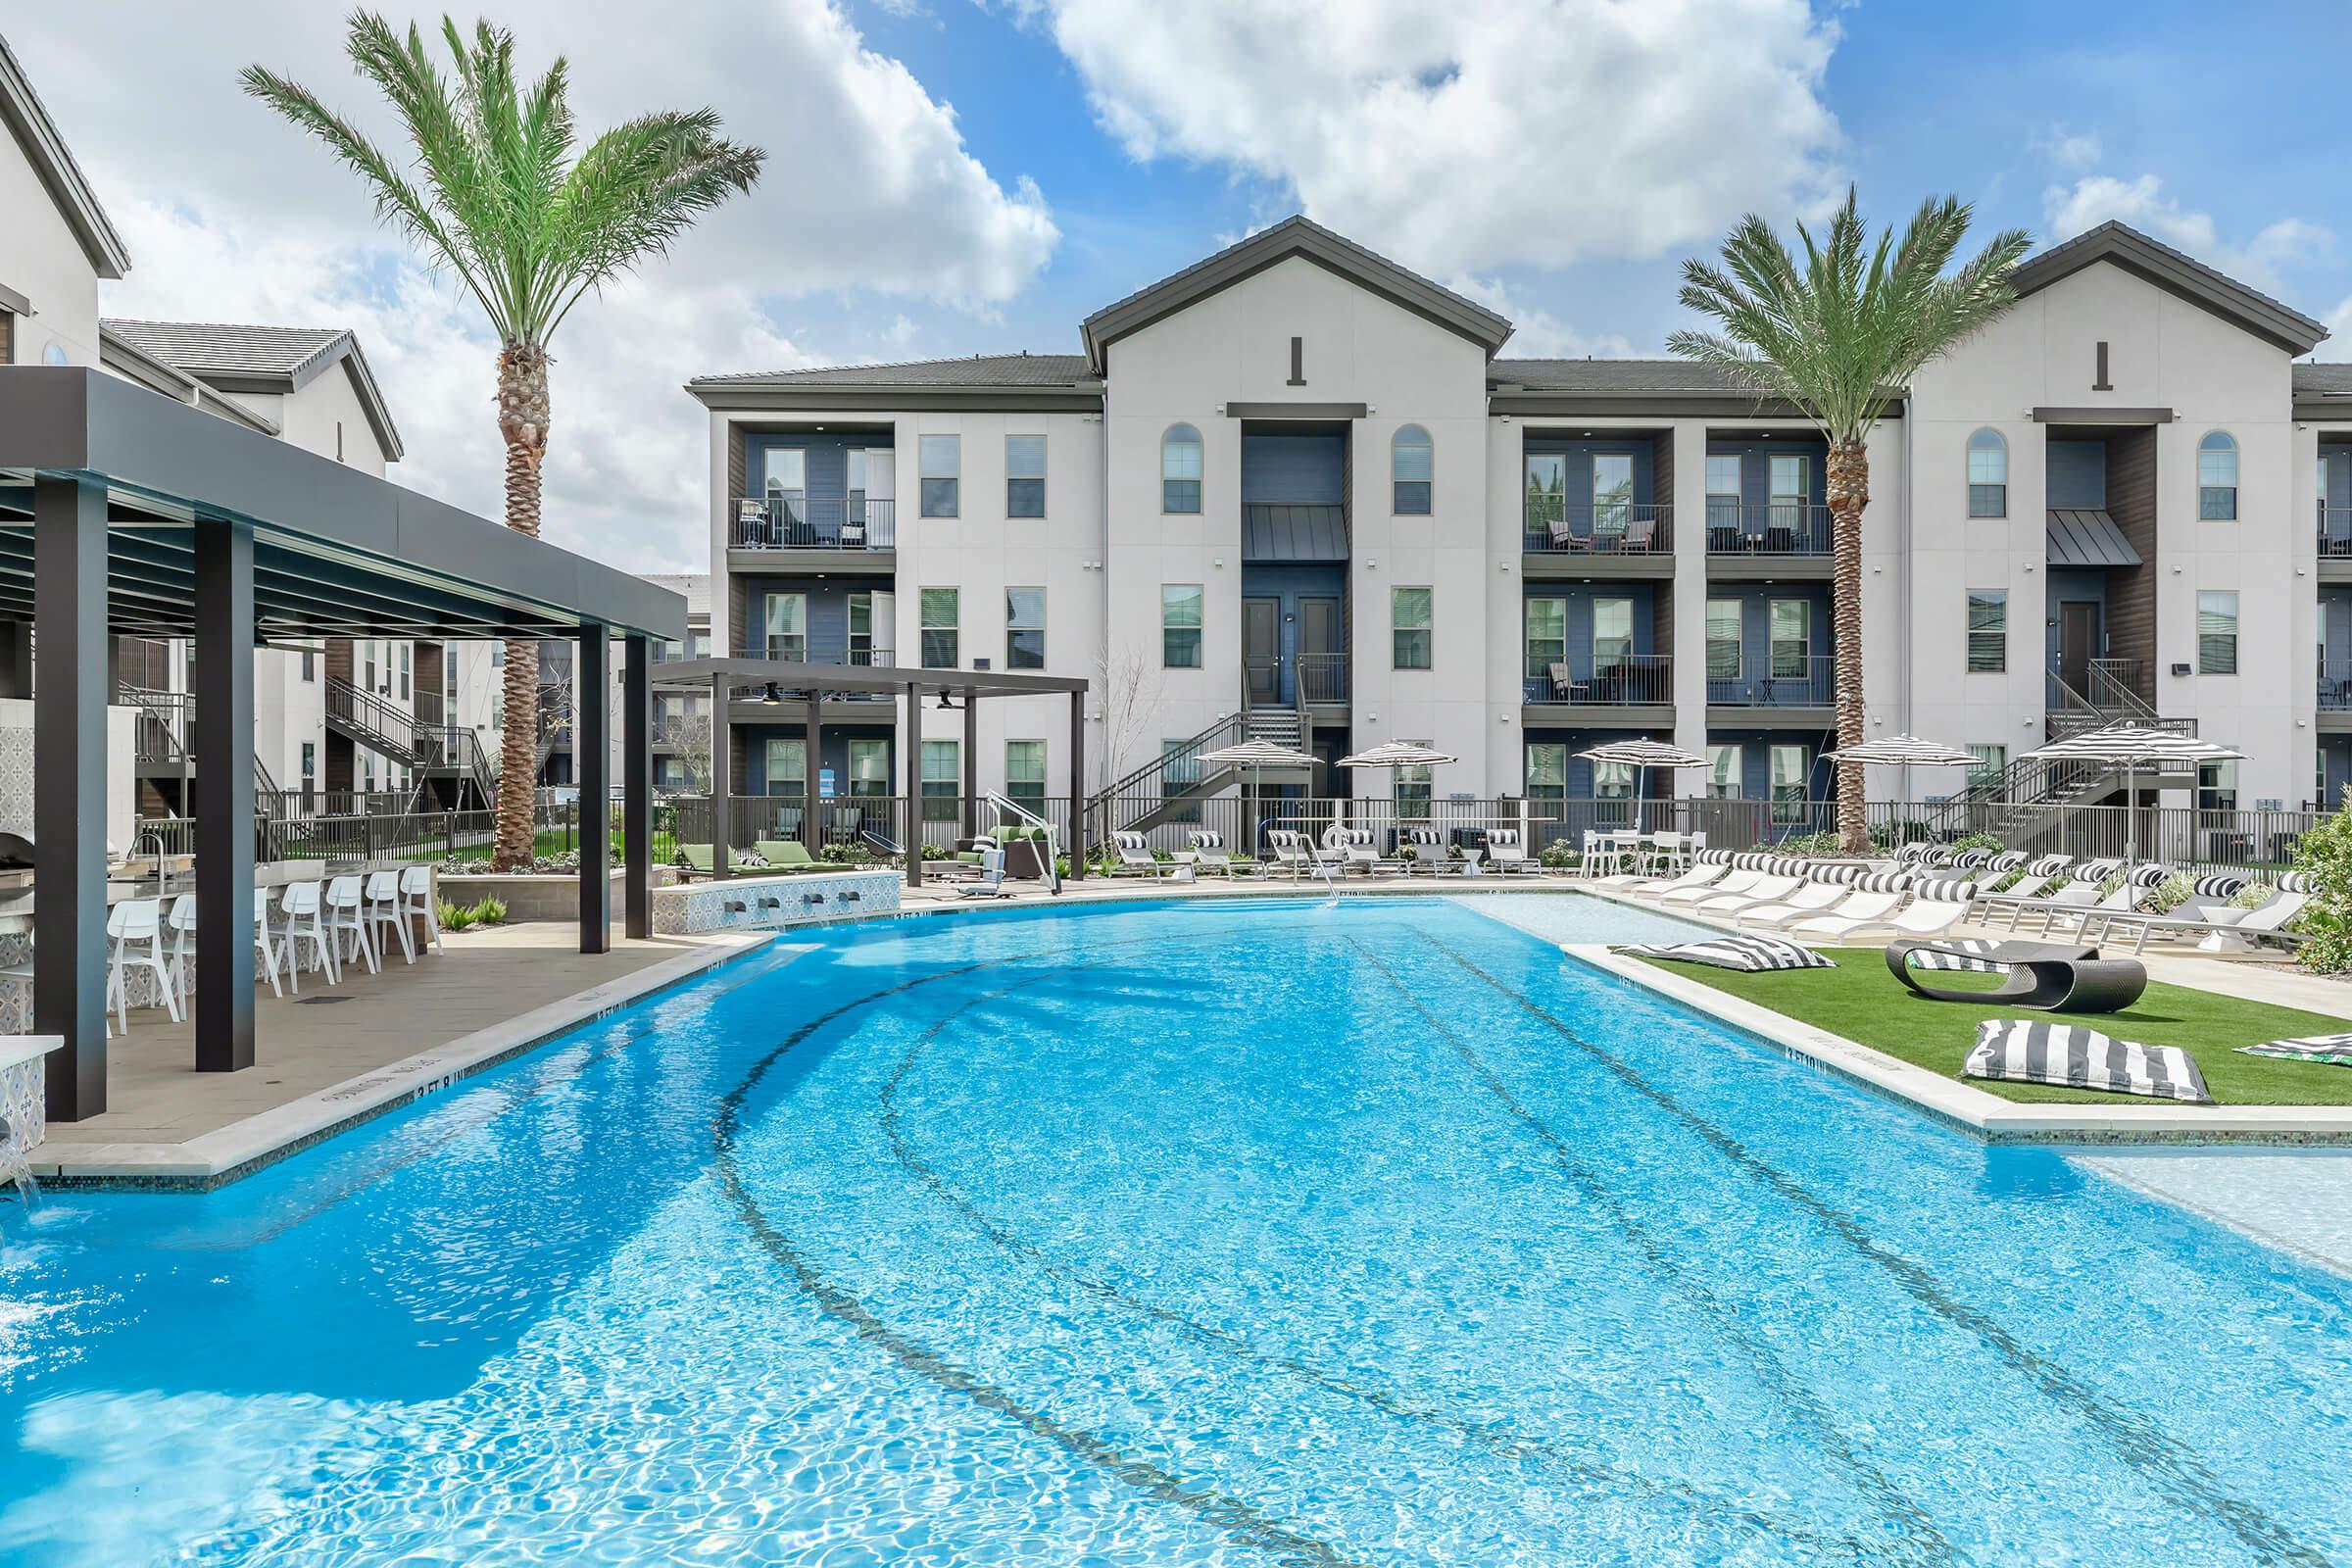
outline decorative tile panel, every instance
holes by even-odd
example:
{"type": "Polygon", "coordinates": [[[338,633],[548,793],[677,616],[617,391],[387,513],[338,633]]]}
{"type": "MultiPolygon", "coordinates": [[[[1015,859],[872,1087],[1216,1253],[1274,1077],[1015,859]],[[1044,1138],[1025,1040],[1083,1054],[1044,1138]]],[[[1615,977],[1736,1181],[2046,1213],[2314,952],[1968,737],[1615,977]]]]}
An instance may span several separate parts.
{"type": "Polygon", "coordinates": [[[902,884],[899,872],[870,870],[738,878],[659,889],[653,891],[654,930],[660,935],[680,935],[734,928],[770,929],[900,908],[902,884]]]}

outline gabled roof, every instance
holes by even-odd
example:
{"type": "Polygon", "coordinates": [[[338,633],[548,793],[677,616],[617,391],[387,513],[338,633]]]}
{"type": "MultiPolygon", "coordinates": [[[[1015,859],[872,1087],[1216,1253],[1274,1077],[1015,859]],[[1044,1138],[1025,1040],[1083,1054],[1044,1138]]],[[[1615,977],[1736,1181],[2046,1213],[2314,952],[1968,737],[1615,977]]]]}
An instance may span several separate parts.
{"type": "Polygon", "coordinates": [[[1509,337],[1514,327],[1507,318],[1299,216],[1293,216],[1093,314],[1081,324],[1088,362],[1098,375],[1106,369],[1106,351],[1113,342],[1288,259],[1301,256],[1395,303],[1482,345],[1491,357],[1509,337]]]}
{"type": "Polygon", "coordinates": [[[2291,368],[2294,416],[2299,419],[2334,423],[2352,423],[2352,363],[2296,364],[2291,368]]]}
{"type": "Polygon", "coordinates": [[[403,454],[399,435],[354,332],[347,330],[104,318],[100,330],[220,392],[293,394],[337,365],[344,367],[387,460],[397,461],[403,454]]]}
{"type": "Polygon", "coordinates": [[[2020,298],[2104,261],[2197,305],[2294,355],[2309,354],[2329,332],[2321,322],[2124,223],[2110,220],[2043,251],[2020,264],[2010,276],[2020,298]]]}
{"type": "Polygon", "coordinates": [[[686,391],[710,409],[771,412],[790,410],[963,410],[982,408],[1008,410],[1086,412],[1101,408],[1102,384],[1082,355],[1020,353],[870,365],[704,376],[687,383],[686,391]]]}
{"type": "Polygon", "coordinates": [[[1084,356],[1019,353],[845,367],[825,367],[784,371],[735,373],[697,377],[688,389],[721,386],[946,386],[966,387],[1071,386],[1094,379],[1084,356]]]}
{"type": "Polygon", "coordinates": [[[1636,395],[1753,395],[1753,390],[1720,368],[1685,359],[1496,359],[1489,368],[1489,387],[1552,392],[1603,392],[1636,395]]]}
{"type": "Polygon", "coordinates": [[[119,280],[131,267],[128,253],[6,41],[0,35],[0,119],[23,146],[29,163],[82,247],[98,277],[119,280]]]}
{"type": "Polygon", "coordinates": [[[232,398],[220,393],[118,334],[102,327],[100,334],[101,365],[105,368],[176,401],[190,403],[272,437],[282,433],[279,424],[232,398]]]}

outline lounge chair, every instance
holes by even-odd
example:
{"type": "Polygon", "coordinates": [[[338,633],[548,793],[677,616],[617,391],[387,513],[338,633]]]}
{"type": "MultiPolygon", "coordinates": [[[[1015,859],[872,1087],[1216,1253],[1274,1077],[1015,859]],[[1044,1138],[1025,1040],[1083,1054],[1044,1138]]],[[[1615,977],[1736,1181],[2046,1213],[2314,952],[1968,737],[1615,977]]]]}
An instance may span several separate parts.
{"type": "Polygon", "coordinates": [[[1902,873],[1881,873],[1886,879],[1901,879],[1902,885],[1888,888],[1874,881],[1872,886],[1858,887],[1845,901],[1825,913],[1790,922],[1784,928],[1791,938],[1841,941],[1849,931],[1884,922],[1900,908],[1909,896],[1909,878],[1902,873]]]}
{"type": "Polygon", "coordinates": [[[1398,831],[1396,862],[1403,874],[1409,876],[1417,869],[1425,868],[1433,875],[1445,869],[1450,858],[1442,831],[1431,827],[1405,827],[1398,831]],[[1403,852],[1409,849],[1413,858],[1407,858],[1403,852]]]}
{"type": "Polygon", "coordinates": [[[2122,940],[2124,933],[2115,929],[2120,925],[2127,931],[2161,921],[2170,924],[2205,925],[2224,915],[2245,884],[2246,878],[2238,873],[2216,873],[2197,878],[2190,897],[2161,915],[2153,911],[2115,913],[2099,910],[2084,918],[2080,935],[2083,941],[2122,940]]]}
{"type": "Polygon", "coordinates": [[[1660,876],[1638,873],[1623,873],[1596,879],[1592,886],[1625,892],[1638,897],[1647,896],[1679,887],[1711,885],[1722,881],[1733,868],[1729,852],[1718,852],[1718,858],[1700,859],[1690,867],[1676,873],[1660,876]]]}
{"type": "Polygon", "coordinates": [[[820,869],[820,864],[809,853],[805,845],[795,840],[781,840],[761,839],[755,842],[754,849],[767,863],[767,868],[776,871],[794,872],[820,869]]]}
{"type": "Polygon", "coordinates": [[[1706,898],[1728,894],[1747,894],[1769,874],[1760,866],[1735,865],[1726,876],[1711,882],[1682,882],[1655,890],[1634,890],[1636,896],[1663,906],[1678,906],[1694,904],[1706,898]]]}
{"type": "Polygon", "coordinates": [[[1541,870],[1539,863],[1528,857],[1516,828],[1492,828],[1487,833],[1486,852],[1489,864],[1498,873],[1541,870]]]}
{"type": "Polygon", "coordinates": [[[1336,853],[1339,869],[1359,871],[1369,877],[1384,868],[1378,852],[1376,835],[1369,829],[1335,826],[1326,830],[1323,848],[1326,859],[1336,853]]]}
{"type": "Polygon", "coordinates": [[[1315,863],[1305,834],[1295,829],[1268,829],[1264,835],[1276,866],[1289,869],[1295,879],[1311,870],[1315,863]]]}
{"type": "Polygon", "coordinates": [[[2122,866],[2119,859],[2093,859],[2073,867],[2070,861],[2050,868],[2047,858],[2028,868],[2028,880],[2011,889],[1989,896],[1981,902],[1980,918],[1988,923],[2006,914],[2012,930],[2025,912],[2046,903],[2081,906],[2097,901],[2096,887],[2122,866]]]}
{"type": "Polygon", "coordinates": [[[1214,830],[1195,830],[1188,834],[1189,848],[1177,853],[1178,864],[1192,866],[1196,875],[1211,873],[1230,876],[1234,871],[1234,862],[1227,851],[1222,834],[1214,830]]]}
{"type": "Polygon", "coordinates": [[[2148,978],[2144,966],[2131,959],[2100,958],[2097,948],[2019,942],[1939,942],[1909,939],[1892,941],[1884,951],[1888,969],[1908,988],[1929,1000],[2076,1012],[2120,1011],[2143,996],[2148,978]],[[2001,983],[1992,989],[1935,986],[1920,978],[1922,972],[1969,971],[2002,975],[2001,983]]]}
{"type": "MultiPolygon", "coordinates": [[[[2138,911],[2153,896],[2156,889],[2174,874],[2169,867],[2148,864],[2132,870],[2113,892],[2085,903],[2079,899],[2053,900],[2036,907],[2029,906],[2012,919],[2011,929],[2016,929],[2023,918],[2037,918],[2036,933],[2044,936],[2064,932],[2079,935],[2103,916],[2138,911]]],[[[2095,884],[2077,884],[2095,894],[2095,884]]],[[[2074,892],[2072,888],[2060,891],[2062,896],[2074,892]]]]}
{"type": "Polygon", "coordinates": [[[2218,910],[2184,916],[2178,910],[2166,916],[2135,915],[2111,917],[2102,927],[2102,938],[2119,944],[2130,937],[2132,953],[2139,954],[2150,939],[2199,942],[2215,936],[2250,939],[2253,944],[2274,940],[2290,946],[2301,939],[2285,929],[2312,901],[2299,873],[2291,873],[2281,880],[2281,889],[2264,904],[2240,915],[2218,915],[2218,910]]]}
{"type": "Polygon", "coordinates": [[[1159,877],[1173,874],[1174,862],[1160,862],[1152,854],[1144,833],[1129,831],[1114,832],[1113,839],[1118,860],[1109,873],[1113,875],[1145,875],[1159,877]]]}
{"type": "Polygon", "coordinates": [[[1800,920],[1828,912],[1850,895],[1855,878],[1848,867],[1823,867],[1817,869],[1812,879],[1779,902],[1740,909],[1737,915],[1739,924],[1768,929],[1784,928],[1800,920]]]}
{"type": "Polygon", "coordinates": [[[1803,876],[1778,873],[1767,875],[1759,882],[1741,892],[1718,894],[1711,898],[1702,898],[1691,903],[1690,907],[1695,912],[1729,919],[1747,909],[1783,904],[1806,885],[1803,876]]]}
{"type": "Polygon", "coordinates": [[[1834,915],[1799,923],[1793,931],[1847,943],[1884,938],[1889,940],[1934,940],[1944,935],[1971,915],[1976,887],[1971,881],[1936,883],[1922,888],[1910,903],[1877,917],[1834,915]]]}

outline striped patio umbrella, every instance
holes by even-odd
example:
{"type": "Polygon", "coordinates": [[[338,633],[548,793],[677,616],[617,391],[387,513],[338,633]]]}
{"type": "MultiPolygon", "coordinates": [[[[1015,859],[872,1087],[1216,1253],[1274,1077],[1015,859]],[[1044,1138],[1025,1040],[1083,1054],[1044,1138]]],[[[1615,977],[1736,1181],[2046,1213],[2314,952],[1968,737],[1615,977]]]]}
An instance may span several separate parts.
{"type": "Polygon", "coordinates": [[[1433,766],[1457,762],[1459,758],[1411,742],[1393,741],[1374,746],[1342,759],[1337,765],[1344,767],[1358,767],[1433,766]]]}
{"type": "Polygon", "coordinates": [[[1200,755],[1200,763],[1242,770],[1249,775],[1250,844],[1251,852],[1255,854],[1257,835],[1264,825],[1257,818],[1257,797],[1260,771],[1269,768],[1289,770],[1311,770],[1319,760],[1314,756],[1263,741],[1247,741],[1200,755]]]}
{"type": "Polygon", "coordinates": [[[2135,804],[2136,769],[2143,765],[2155,765],[2170,761],[2215,761],[2246,759],[2247,753],[2179,732],[2136,725],[2118,725],[2076,733],[2025,754],[2023,760],[2095,761],[2122,765],[2127,773],[2127,826],[2126,868],[2136,863],[2135,841],[2136,816],[2135,804]]]}
{"type": "Polygon", "coordinates": [[[1651,767],[1683,768],[1708,766],[1707,759],[1674,746],[1645,740],[1631,740],[1603,744],[1577,754],[1580,758],[1601,763],[1618,763],[1643,769],[1642,788],[1637,800],[1637,831],[1641,830],[1645,811],[1646,770],[1651,767]]]}
{"type": "Polygon", "coordinates": [[[1898,735],[1820,754],[1819,760],[1887,765],[1974,765],[1979,760],[1976,755],[1960,749],[1907,735],[1898,735]]]}

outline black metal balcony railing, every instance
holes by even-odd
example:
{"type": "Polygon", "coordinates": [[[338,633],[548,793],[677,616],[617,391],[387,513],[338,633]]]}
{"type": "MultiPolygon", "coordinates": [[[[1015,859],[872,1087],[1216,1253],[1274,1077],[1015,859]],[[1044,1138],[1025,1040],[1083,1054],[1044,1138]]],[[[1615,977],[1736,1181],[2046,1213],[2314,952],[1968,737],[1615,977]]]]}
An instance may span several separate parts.
{"type": "Polygon", "coordinates": [[[1671,553],[1671,505],[1661,503],[1602,502],[1573,503],[1561,496],[1530,495],[1525,503],[1526,549],[1533,551],[1557,551],[1566,553],[1653,555],[1671,553]]]}
{"type": "Polygon", "coordinates": [[[2325,661],[2319,670],[2317,708],[2323,711],[2352,711],[2352,661],[2325,661]]]}
{"type": "Polygon", "coordinates": [[[1348,655],[1334,654],[1301,654],[1297,656],[1295,673],[1298,701],[1305,704],[1337,704],[1348,702],[1348,655]]]}
{"type": "Polygon", "coordinates": [[[1707,681],[1707,702],[1713,706],[1761,708],[1829,707],[1835,704],[1836,667],[1833,656],[1784,654],[1743,657],[1735,672],[1710,660],[1707,681]]]}
{"type": "Polygon", "coordinates": [[[1788,501],[1746,503],[1715,498],[1707,502],[1707,553],[1716,556],[1754,557],[1828,557],[1833,551],[1833,532],[1830,512],[1826,506],[1788,501]]]}
{"type": "Polygon", "coordinates": [[[776,550],[814,549],[837,550],[881,550],[895,548],[895,501],[858,496],[813,499],[780,492],[761,496],[738,497],[733,502],[728,535],[731,548],[776,550]]]}
{"type": "Polygon", "coordinates": [[[2322,502],[2318,507],[2318,554],[2323,559],[2352,559],[2352,507],[2333,506],[2322,502]]]}
{"type": "Polygon", "coordinates": [[[1603,657],[1548,664],[1544,672],[1527,678],[1527,701],[1538,703],[1596,706],[1671,705],[1673,701],[1672,656],[1651,654],[1603,657]]]}

